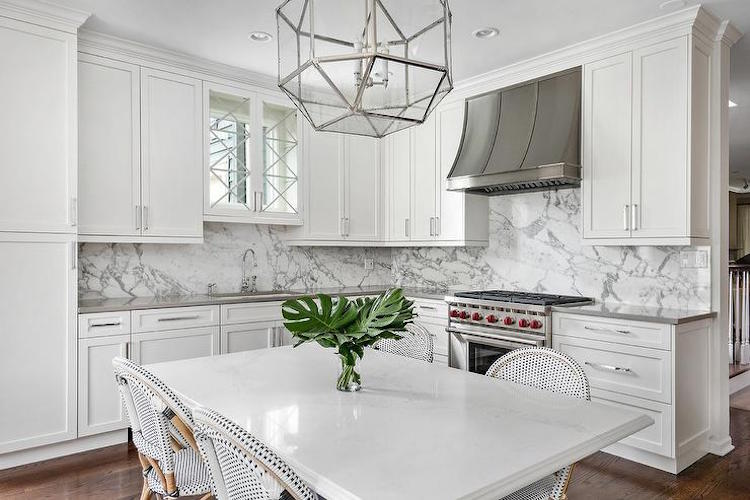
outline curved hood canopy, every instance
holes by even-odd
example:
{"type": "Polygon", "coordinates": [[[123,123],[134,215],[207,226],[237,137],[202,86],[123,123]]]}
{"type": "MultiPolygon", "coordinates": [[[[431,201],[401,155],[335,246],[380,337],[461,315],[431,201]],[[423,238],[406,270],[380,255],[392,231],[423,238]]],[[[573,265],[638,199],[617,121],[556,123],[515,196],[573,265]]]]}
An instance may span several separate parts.
{"type": "Polygon", "coordinates": [[[458,153],[447,181],[448,189],[488,195],[508,194],[521,191],[532,191],[579,186],[581,177],[580,153],[581,91],[581,68],[573,69],[471,98],[466,100],[463,133],[458,153]]]}

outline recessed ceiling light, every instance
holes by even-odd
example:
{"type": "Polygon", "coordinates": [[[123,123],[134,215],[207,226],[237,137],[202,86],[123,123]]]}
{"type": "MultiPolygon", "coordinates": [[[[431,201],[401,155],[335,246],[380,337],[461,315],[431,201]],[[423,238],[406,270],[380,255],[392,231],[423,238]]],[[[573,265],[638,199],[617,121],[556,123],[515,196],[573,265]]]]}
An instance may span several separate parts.
{"type": "Polygon", "coordinates": [[[266,32],[262,31],[253,31],[248,37],[251,41],[258,42],[267,42],[272,39],[272,35],[266,32]]]}
{"type": "Polygon", "coordinates": [[[686,7],[687,3],[686,0],[669,0],[662,2],[658,7],[663,10],[672,9],[677,9],[681,8],[686,7]]]}
{"type": "Polygon", "coordinates": [[[499,29],[492,27],[485,27],[473,31],[472,34],[475,38],[482,39],[487,39],[495,37],[499,34],[499,29]]]}
{"type": "Polygon", "coordinates": [[[728,106],[729,108],[733,108],[738,106],[739,105],[731,100],[728,101],[728,106]]]}

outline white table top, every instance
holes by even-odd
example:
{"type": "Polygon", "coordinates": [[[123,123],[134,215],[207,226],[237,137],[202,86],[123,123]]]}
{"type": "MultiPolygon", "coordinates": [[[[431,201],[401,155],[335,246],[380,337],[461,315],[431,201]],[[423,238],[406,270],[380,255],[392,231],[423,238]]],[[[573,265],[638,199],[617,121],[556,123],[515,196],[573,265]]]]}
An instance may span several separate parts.
{"type": "Polygon", "coordinates": [[[213,408],[246,428],[282,456],[312,488],[328,499],[490,499],[495,500],[652,424],[650,416],[523,387],[509,382],[370,350],[358,366],[364,388],[358,393],[341,393],[334,388],[340,364],[333,351],[307,344],[295,349],[284,347],[150,365],[149,369],[184,397],[189,405],[199,404],[213,408]]]}

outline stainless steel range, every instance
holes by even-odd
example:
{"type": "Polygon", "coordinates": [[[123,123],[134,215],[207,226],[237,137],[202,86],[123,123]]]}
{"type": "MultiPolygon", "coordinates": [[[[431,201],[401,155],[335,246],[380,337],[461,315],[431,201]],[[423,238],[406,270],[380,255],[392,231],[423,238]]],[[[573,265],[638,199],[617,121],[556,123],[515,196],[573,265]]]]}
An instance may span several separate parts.
{"type": "Polygon", "coordinates": [[[531,346],[551,346],[551,306],[580,305],[592,303],[592,299],[584,297],[493,290],[458,292],[445,298],[449,308],[449,326],[450,342],[449,346],[450,366],[478,373],[484,374],[493,362],[504,354],[514,349],[531,346]]]}

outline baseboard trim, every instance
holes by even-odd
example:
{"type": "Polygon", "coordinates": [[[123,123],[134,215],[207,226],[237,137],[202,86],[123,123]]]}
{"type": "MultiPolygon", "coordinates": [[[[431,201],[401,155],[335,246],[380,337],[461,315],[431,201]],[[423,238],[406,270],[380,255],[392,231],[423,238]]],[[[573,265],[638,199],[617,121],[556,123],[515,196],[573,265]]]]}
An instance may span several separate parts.
{"type": "Polygon", "coordinates": [[[749,386],[750,386],[750,371],[746,371],[742,373],[730,378],[729,381],[729,395],[733,394],[749,386]]]}
{"type": "Polygon", "coordinates": [[[27,464],[51,459],[104,447],[127,442],[128,438],[128,429],[122,429],[105,433],[80,438],[53,444],[22,450],[0,455],[0,470],[7,469],[27,464]]]}
{"type": "Polygon", "coordinates": [[[726,436],[721,439],[710,437],[708,440],[708,452],[715,455],[720,456],[724,456],[730,452],[735,448],[732,443],[731,436],[726,436]]]}

